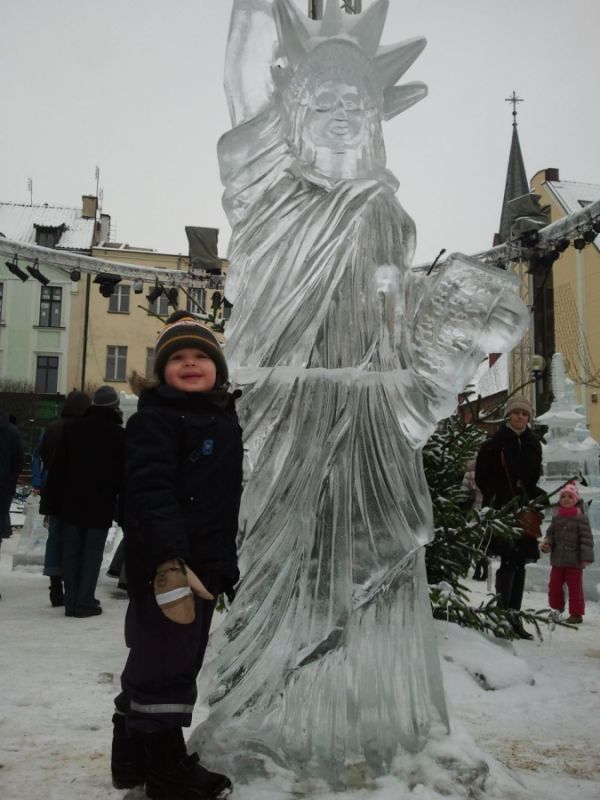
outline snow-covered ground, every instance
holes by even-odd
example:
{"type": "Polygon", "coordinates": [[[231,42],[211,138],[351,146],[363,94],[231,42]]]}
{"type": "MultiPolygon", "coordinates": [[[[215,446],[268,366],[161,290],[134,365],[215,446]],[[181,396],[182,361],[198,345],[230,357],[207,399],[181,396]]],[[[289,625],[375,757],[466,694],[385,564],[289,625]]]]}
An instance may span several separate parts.
{"type": "MultiPolygon", "coordinates": [[[[108,800],[140,798],[144,793],[118,791],[111,787],[109,764],[112,700],[118,689],[120,672],[127,654],[121,637],[127,600],[111,579],[102,576],[97,593],[105,613],[89,619],[65,618],[62,610],[49,607],[46,577],[29,572],[12,571],[12,558],[20,533],[2,543],[0,566],[0,631],[0,799],[7,800],[108,800]]],[[[542,642],[493,643],[472,632],[438,623],[438,638],[453,729],[452,745],[472,750],[475,745],[507,768],[492,760],[492,776],[496,776],[494,798],[514,797],[502,785],[525,786],[524,796],[549,800],[598,800],[600,793],[600,604],[589,602],[584,624],[576,631],[558,628],[542,642]]],[[[443,796],[421,785],[409,791],[403,783],[387,778],[368,791],[326,796],[338,800],[428,800],[443,796]]],[[[237,788],[231,800],[278,800],[289,795],[275,789],[262,789],[237,788]]],[[[545,595],[531,592],[526,595],[524,607],[545,608],[545,595]]],[[[459,796],[450,785],[444,789],[449,800],[459,796]]],[[[472,583],[474,596],[485,591],[481,584],[472,583]]],[[[194,722],[199,722],[207,711],[199,706],[194,722]]],[[[314,800],[323,800],[324,794],[312,793],[314,800]]]]}

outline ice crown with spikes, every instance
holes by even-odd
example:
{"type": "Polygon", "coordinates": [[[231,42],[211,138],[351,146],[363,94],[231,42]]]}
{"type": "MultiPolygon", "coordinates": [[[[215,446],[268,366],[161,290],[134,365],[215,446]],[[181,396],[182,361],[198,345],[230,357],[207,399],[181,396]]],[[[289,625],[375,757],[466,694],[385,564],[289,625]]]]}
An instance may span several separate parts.
{"type": "Polygon", "coordinates": [[[389,6],[389,0],[376,0],[363,14],[349,15],[342,12],[338,0],[328,0],[323,19],[319,21],[312,20],[302,14],[292,0],[275,0],[273,8],[275,21],[277,26],[281,55],[287,63],[287,69],[273,69],[273,78],[278,85],[289,84],[302,65],[316,58],[322,44],[335,40],[359,51],[363,58],[371,67],[370,71],[381,95],[381,116],[387,121],[427,96],[427,86],[421,82],[412,82],[397,86],[397,82],[410,67],[425,47],[427,40],[423,37],[411,38],[393,45],[380,46],[380,41],[389,6]]]}

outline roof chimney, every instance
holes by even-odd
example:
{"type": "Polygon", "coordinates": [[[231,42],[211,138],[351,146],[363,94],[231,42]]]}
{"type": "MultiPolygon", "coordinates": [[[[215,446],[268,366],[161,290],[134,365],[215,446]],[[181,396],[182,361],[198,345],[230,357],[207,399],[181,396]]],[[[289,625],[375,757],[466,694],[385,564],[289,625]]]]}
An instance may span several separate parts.
{"type": "Polygon", "coordinates": [[[95,219],[98,205],[98,200],[96,196],[92,196],[84,195],[82,198],[82,217],[95,219]]]}
{"type": "Polygon", "coordinates": [[[546,168],[544,171],[544,180],[547,182],[559,182],[560,178],[559,177],[559,170],[556,168],[546,168]]]}

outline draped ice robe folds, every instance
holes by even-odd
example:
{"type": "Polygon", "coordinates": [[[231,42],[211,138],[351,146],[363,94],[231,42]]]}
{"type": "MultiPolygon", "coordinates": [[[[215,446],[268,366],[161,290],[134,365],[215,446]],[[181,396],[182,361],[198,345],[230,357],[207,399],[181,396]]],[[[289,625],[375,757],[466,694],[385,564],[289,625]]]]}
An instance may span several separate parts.
{"type": "Polygon", "coordinates": [[[226,208],[233,226],[226,294],[234,306],[227,330],[227,355],[234,379],[244,392],[238,405],[248,456],[248,480],[242,500],[240,543],[241,587],[227,617],[213,637],[212,659],[203,670],[200,687],[210,702],[210,717],[195,733],[192,743],[239,779],[266,758],[301,775],[322,777],[333,783],[351,783],[348,772],[360,765],[374,775],[389,770],[396,755],[421,749],[434,729],[445,729],[447,719],[424,570],[423,547],[433,536],[431,503],[422,468],[421,449],[439,420],[455,409],[457,392],[468,382],[487,344],[506,346],[516,342],[525,321],[509,274],[457,256],[435,275],[417,277],[408,270],[414,250],[414,224],[395,199],[396,181],[384,169],[372,177],[331,183],[322,175],[299,170],[281,134],[276,109],[270,109],[224,135],[219,145],[226,208]]]}

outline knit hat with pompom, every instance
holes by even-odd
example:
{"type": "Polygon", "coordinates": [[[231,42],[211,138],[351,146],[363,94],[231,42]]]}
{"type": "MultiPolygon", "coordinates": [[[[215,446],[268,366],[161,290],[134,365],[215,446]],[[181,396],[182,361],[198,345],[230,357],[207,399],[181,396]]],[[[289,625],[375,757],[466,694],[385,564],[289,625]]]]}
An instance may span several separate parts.
{"type": "Polygon", "coordinates": [[[577,503],[580,498],[579,490],[574,482],[570,482],[564,486],[560,491],[559,496],[561,497],[564,495],[570,495],[574,498],[577,503]]]}
{"type": "Polygon", "coordinates": [[[204,352],[215,363],[217,375],[216,388],[223,386],[228,383],[228,367],[220,344],[213,332],[209,328],[186,311],[182,310],[175,312],[168,318],[164,328],[157,340],[154,352],[154,372],[160,381],[164,383],[164,370],[169,357],[178,350],[186,348],[196,348],[204,352]]]}

